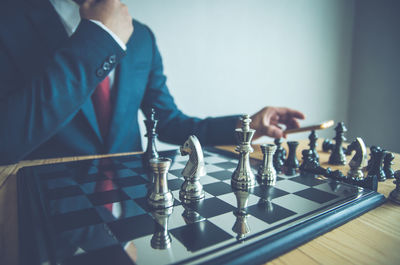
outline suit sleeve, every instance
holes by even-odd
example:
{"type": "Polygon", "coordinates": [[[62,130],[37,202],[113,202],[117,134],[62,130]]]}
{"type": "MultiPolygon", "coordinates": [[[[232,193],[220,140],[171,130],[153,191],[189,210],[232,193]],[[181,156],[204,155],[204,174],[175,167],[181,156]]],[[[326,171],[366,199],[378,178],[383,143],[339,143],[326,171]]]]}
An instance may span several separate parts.
{"type": "Polygon", "coordinates": [[[160,140],[174,144],[181,144],[186,140],[189,135],[197,135],[202,145],[216,145],[235,144],[234,131],[239,117],[238,115],[221,117],[209,117],[204,119],[200,119],[195,117],[190,117],[182,113],[177,107],[166,85],[166,78],[163,72],[163,68],[161,56],[157,47],[154,36],[148,28],[151,35],[153,48],[152,61],[152,65],[146,92],[141,107],[146,117],[149,118],[151,110],[154,107],[158,121],[157,131],[160,140]]]}
{"type": "Polygon", "coordinates": [[[112,70],[125,53],[107,32],[88,20],[82,20],[76,31],[66,43],[56,51],[40,73],[32,78],[20,82],[7,79],[8,66],[13,63],[6,50],[0,46],[0,164],[11,164],[19,161],[55,134],[61,128],[73,118],[101,80],[112,70]],[[102,69],[105,61],[109,61],[112,67],[108,69],[102,69]]]}

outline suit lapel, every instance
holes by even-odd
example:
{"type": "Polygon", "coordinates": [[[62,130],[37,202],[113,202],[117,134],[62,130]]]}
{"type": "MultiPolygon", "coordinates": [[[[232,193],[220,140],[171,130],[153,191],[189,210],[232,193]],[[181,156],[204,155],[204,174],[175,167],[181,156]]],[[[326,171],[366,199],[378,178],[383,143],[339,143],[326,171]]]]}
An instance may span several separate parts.
{"type": "MultiPolygon", "coordinates": [[[[68,36],[66,31],[57,13],[49,1],[35,0],[29,0],[35,3],[28,15],[39,34],[44,43],[48,46],[46,49],[52,53],[61,45],[68,40],[68,36]]],[[[89,98],[84,104],[81,109],[83,114],[94,131],[99,141],[102,142],[103,140],[101,136],[95,113],[91,98],[89,98]]]]}

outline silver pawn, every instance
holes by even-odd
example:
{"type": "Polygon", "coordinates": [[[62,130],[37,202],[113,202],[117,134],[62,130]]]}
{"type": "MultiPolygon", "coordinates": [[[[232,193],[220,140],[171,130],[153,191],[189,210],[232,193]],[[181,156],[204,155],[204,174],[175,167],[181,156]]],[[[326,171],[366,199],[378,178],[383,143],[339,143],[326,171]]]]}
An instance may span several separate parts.
{"type": "Polygon", "coordinates": [[[168,207],[170,208],[162,209],[158,209],[151,212],[155,222],[155,229],[152,237],[150,243],[151,241],[151,247],[155,249],[166,249],[171,247],[171,240],[172,242],[168,229],[168,220],[173,211],[173,207],[168,207]]]}
{"type": "Polygon", "coordinates": [[[366,166],[367,162],[367,150],[366,146],[364,142],[361,138],[357,137],[356,140],[351,143],[347,148],[346,153],[350,155],[352,151],[355,151],[355,154],[349,163],[350,169],[347,174],[349,178],[359,179],[359,180],[364,178],[364,175],[362,171],[362,168],[366,166]]]}
{"type": "Polygon", "coordinates": [[[264,184],[268,186],[274,186],[276,183],[276,177],[277,179],[276,171],[273,165],[273,156],[276,150],[276,145],[272,144],[262,144],[260,147],[262,151],[263,155],[263,161],[259,168],[257,176],[262,184],[264,184]]]}
{"type": "Polygon", "coordinates": [[[167,158],[160,157],[158,158],[154,158],[149,161],[150,165],[153,175],[153,187],[149,196],[148,201],[149,205],[155,209],[164,209],[173,206],[174,200],[173,196],[171,192],[168,188],[167,176],[171,163],[171,159],[167,158]]]}
{"type": "Polygon", "coordinates": [[[201,146],[199,141],[195,135],[191,135],[180,148],[181,156],[189,155],[189,159],[185,167],[182,172],[183,177],[184,176],[185,180],[181,187],[179,194],[180,200],[185,203],[188,203],[194,201],[198,201],[204,198],[205,195],[202,184],[200,182],[200,177],[205,176],[206,172],[204,158],[201,146]]]}
{"type": "Polygon", "coordinates": [[[238,189],[254,187],[255,183],[255,177],[250,166],[249,154],[255,150],[251,146],[251,141],[255,131],[254,129],[250,129],[250,124],[251,120],[248,114],[242,116],[242,127],[235,130],[236,139],[239,145],[236,147],[235,151],[239,152],[239,160],[238,165],[233,174],[231,179],[231,183],[233,187],[238,189]]]}

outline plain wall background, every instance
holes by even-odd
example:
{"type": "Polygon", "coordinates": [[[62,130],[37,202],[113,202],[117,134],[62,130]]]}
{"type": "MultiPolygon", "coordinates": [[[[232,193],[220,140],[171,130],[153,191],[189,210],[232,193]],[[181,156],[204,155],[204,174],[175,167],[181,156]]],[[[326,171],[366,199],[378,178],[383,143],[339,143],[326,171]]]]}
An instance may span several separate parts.
{"type": "MultiPolygon", "coordinates": [[[[247,113],[253,114],[266,105],[287,106],[301,110],[306,114],[307,120],[302,124],[307,125],[330,119],[346,122],[349,130],[359,133],[355,136],[364,136],[364,130],[361,125],[354,121],[358,119],[354,98],[360,93],[356,88],[363,86],[362,81],[353,81],[353,74],[361,80],[364,73],[353,71],[353,54],[363,42],[353,29],[358,30],[364,23],[361,18],[355,22],[355,15],[362,6],[358,1],[348,0],[323,1],[317,0],[249,0],[245,1],[199,0],[186,1],[182,0],[125,0],[133,17],[148,25],[154,32],[162,55],[169,88],[178,106],[187,114],[202,117],[247,113]]],[[[320,137],[334,137],[334,130],[318,131],[320,137]]],[[[291,139],[306,138],[308,134],[291,135],[291,139]]],[[[159,150],[171,147],[158,144],[159,150]]],[[[361,59],[356,59],[355,65],[362,64],[361,59]]],[[[371,33],[365,29],[365,36],[371,33]]],[[[265,138],[261,141],[271,141],[265,138]]],[[[359,54],[357,58],[365,55],[359,54]]]]}

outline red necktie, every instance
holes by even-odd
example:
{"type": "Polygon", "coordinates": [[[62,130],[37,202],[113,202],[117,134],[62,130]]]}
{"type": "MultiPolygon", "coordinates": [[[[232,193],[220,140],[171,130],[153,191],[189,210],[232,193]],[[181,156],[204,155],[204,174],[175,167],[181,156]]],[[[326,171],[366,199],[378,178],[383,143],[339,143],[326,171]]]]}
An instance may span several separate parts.
{"type": "Polygon", "coordinates": [[[108,75],[103,81],[99,83],[94,92],[92,96],[92,100],[98,123],[102,137],[106,139],[109,129],[110,122],[111,116],[111,111],[110,88],[110,80],[108,75]]]}

